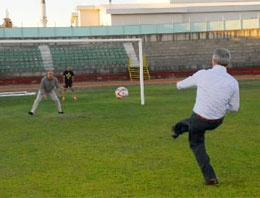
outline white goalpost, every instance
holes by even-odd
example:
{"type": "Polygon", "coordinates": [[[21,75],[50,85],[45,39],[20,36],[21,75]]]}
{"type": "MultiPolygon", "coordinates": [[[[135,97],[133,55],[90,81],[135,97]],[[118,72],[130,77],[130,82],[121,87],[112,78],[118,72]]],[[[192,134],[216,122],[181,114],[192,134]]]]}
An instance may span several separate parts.
{"type": "MultiPolygon", "coordinates": [[[[123,38],[121,39],[44,39],[39,40],[41,39],[32,40],[34,39],[26,40],[0,40],[0,45],[7,45],[25,44],[56,44],[60,45],[65,44],[78,44],[107,43],[127,43],[125,42],[137,43],[138,50],[138,54],[140,71],[140,95],[141,105],[145,105],[144,86],[143,63],[143,54],[142,39],[140,38],[123,38]]],[[[40,47],[44,48],[44,45],[40,47]]],[[[45,70],[49,69],[45,67],[45,70]]],[[[45,49],[41,49],[41,51],[44,50],[45,49]]],[[[0,50],[1,50],[1,46],[0,46],[0,50]]]]}

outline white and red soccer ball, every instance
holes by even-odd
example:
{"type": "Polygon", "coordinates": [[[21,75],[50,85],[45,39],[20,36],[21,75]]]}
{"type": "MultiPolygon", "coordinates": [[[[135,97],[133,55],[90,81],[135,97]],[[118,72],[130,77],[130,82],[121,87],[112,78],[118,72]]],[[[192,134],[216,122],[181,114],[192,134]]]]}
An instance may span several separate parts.
{"type": "Polygon", "coordinates": [[[118,87],[115,92],[115,94],[117,98],[118,99],[122,99],[128,96],[129,95],[128,90],[126,87],[118,87]]]}

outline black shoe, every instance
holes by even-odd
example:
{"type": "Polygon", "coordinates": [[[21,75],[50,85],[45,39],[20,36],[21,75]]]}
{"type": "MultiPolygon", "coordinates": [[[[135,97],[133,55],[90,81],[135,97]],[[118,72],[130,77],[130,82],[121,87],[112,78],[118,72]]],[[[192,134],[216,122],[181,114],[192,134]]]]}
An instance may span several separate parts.
{"type": "Polygon", "coordinates": [[[33,116],[35,114],[32,112],[28,112],[29,115],[33,116]]]}
{"type": "Polygon", "coordinates": [[[61,112],[57,112],[60,114],[64,114],[64,112],[62,110],[61,112]]]}
{"type": "Polygon", "coordinates": [[[215,185],[219,184],[218,180],[216,179],[210,179],[205,181],[205,185],[215,185]]]}
{"type": "Polygon", "coordinates": [[[175,139],[180,135],[176,133],[174,129],[175,127],[174,125],[172,128],[172,137],[175,139]]]}

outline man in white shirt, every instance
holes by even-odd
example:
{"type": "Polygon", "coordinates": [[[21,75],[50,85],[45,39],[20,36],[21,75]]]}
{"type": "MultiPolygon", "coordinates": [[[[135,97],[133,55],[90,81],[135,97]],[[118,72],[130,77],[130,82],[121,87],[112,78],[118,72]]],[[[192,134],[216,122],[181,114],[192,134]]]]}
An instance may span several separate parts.
{"type": "Polygon", "coordinates": [[[204,136],[206,131],[215,129],[223,122],[226,112],[236,112],[239,108],[239,86],[237,81],[230,75],[227,72],[226,66],[229,65],[231,57],[230,52],[226,49],[220,48],[215,50],[212,60],[213,69],[200,70],[191,76],[177,83],[177,89],[184,89],[193,87],[197,87],[196,100],[191,117],[183,120],[179,122],[172,127],[172,135],[175,139],[184,132],[189,132],[189,141],[190,147],[194,154],[203,174],[205,180],[205,184],[210,185],[219,184],[213,168],[210,163],[210,159],[206,152],[204,136]]]}

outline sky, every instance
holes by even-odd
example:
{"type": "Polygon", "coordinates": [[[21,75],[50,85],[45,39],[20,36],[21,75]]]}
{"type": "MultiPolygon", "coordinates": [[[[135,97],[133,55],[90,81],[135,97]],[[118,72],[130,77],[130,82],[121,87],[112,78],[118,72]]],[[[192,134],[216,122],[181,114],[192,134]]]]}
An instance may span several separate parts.
{"type": "MultiPolygon", "coordinates": [[[[0,24],[3,24],[3,19],[6,15],[6,9],[9,13],[9,19],[10,17],[15,27],[41,27],[40,19],[41,17],[41,0],[0,0],[0,24]]],[[[101,4],[105,4],[109,2],[109,0],[45,0],[47,9],[47,17],[48,21],[47,26],[50,27],[66,27],[70,26],[70,18],[71,14],[75,9],[77,5],[86,5],[101,4]]],[[[112,0],[112,3],[135,3],[140,2],[138,3],[170,2],[166,0],[112,0]]]]}

